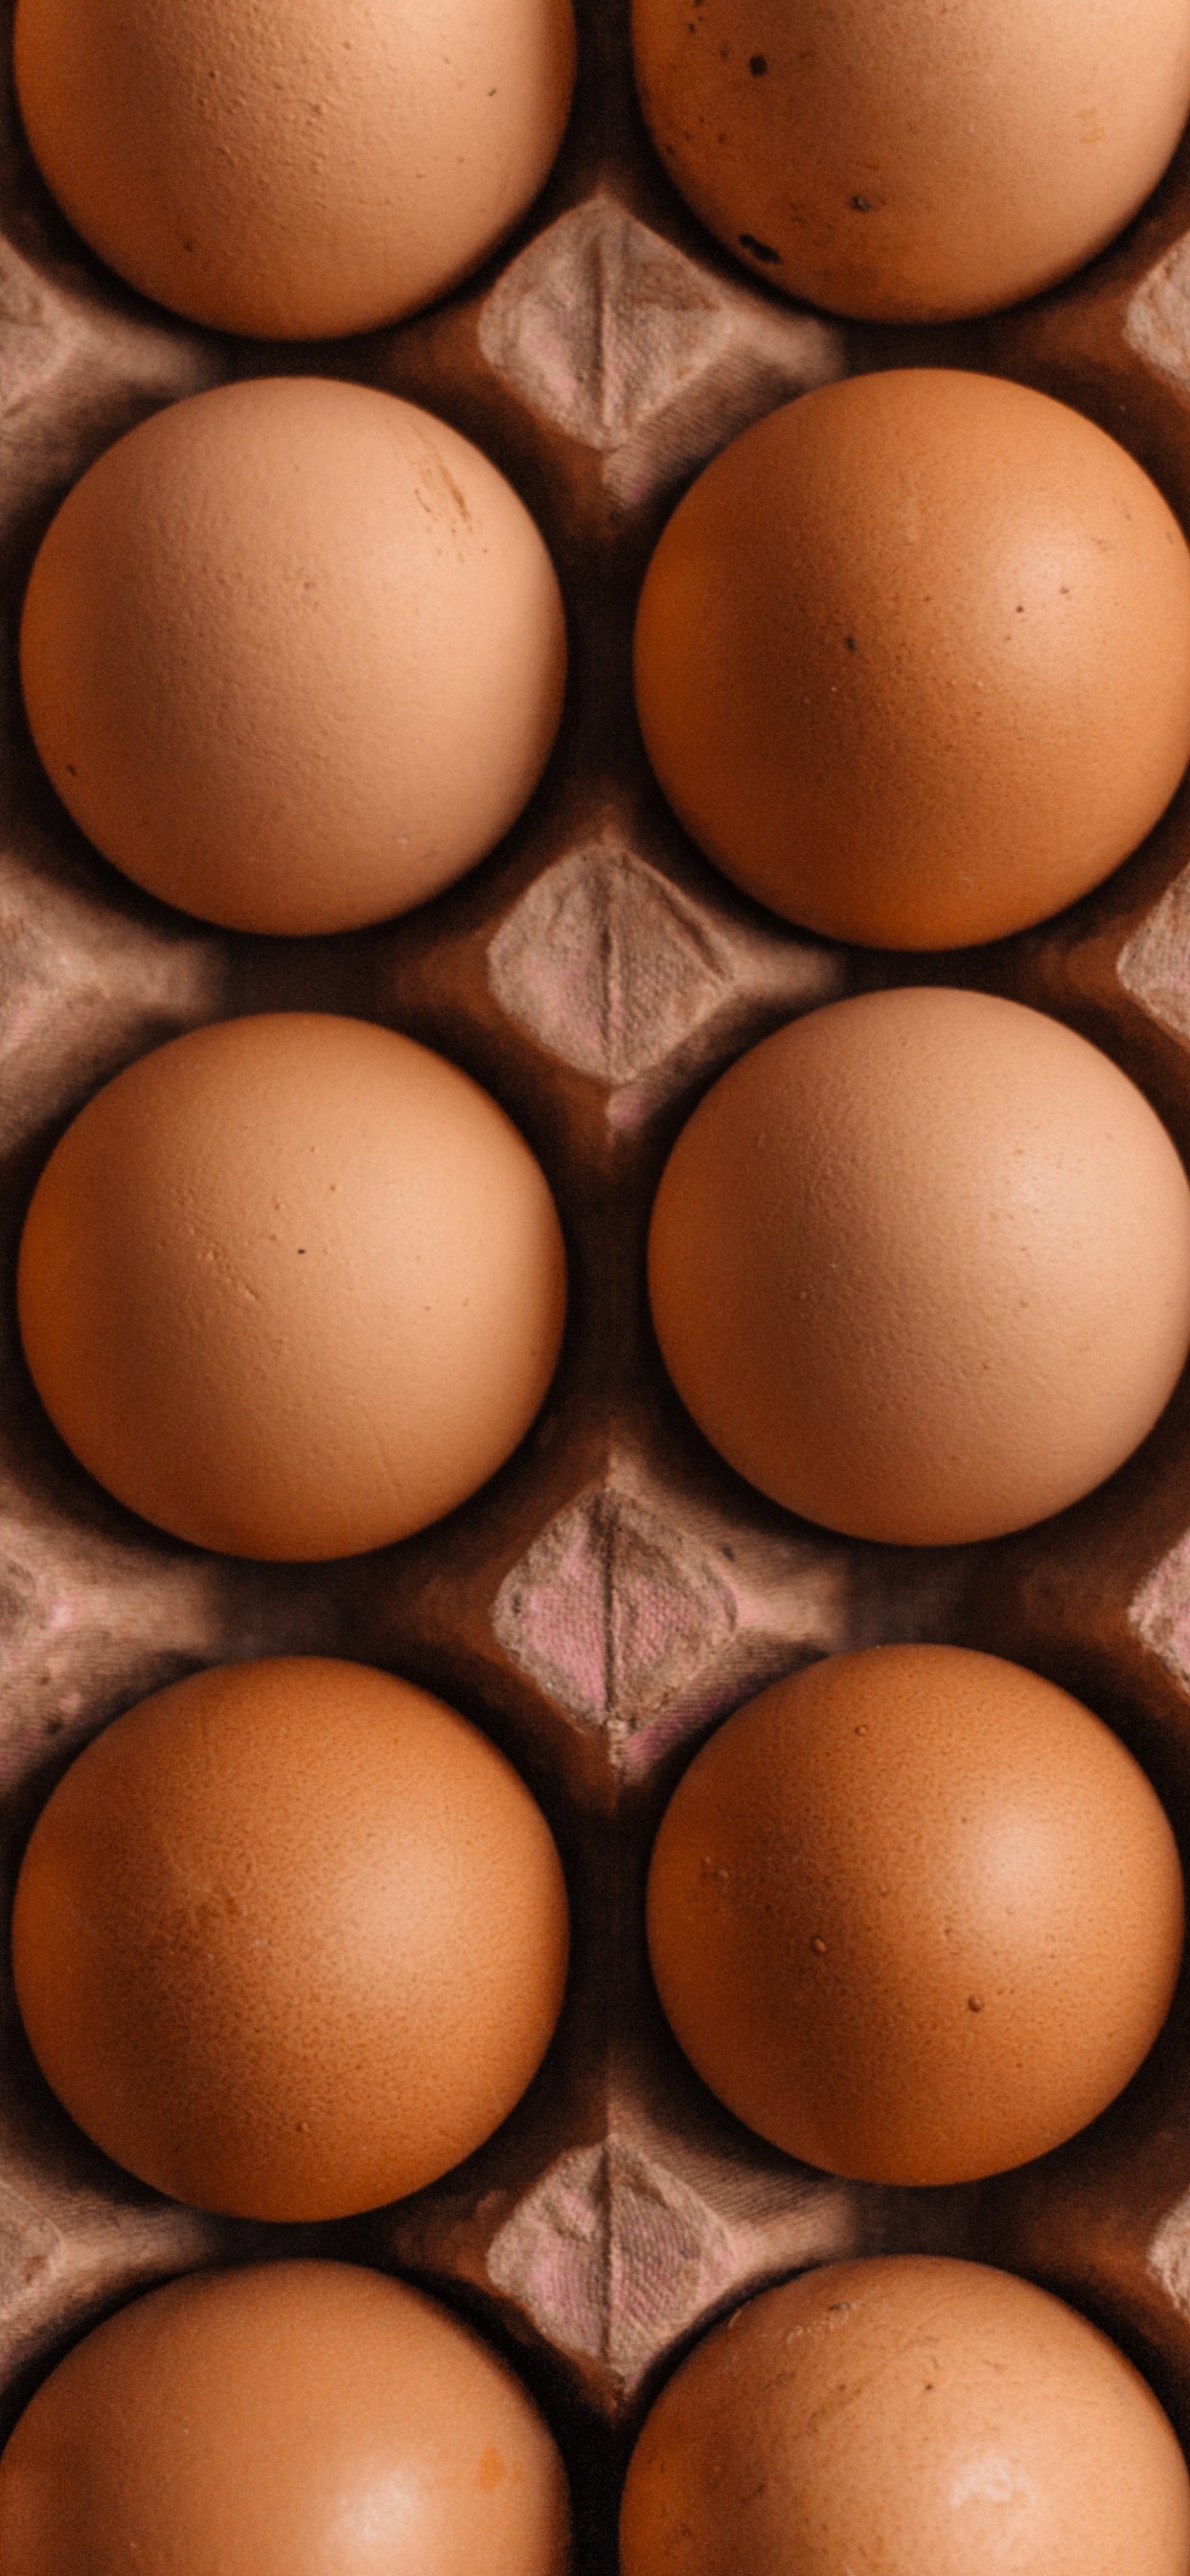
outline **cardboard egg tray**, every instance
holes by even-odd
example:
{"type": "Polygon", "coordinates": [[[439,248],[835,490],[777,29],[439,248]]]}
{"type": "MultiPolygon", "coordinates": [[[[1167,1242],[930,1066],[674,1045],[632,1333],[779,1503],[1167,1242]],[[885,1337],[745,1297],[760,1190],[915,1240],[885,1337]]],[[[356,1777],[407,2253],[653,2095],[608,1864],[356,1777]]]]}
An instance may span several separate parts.
{"type": "Polygon", "coordinates": [[[619,2473],[651,2392],[704,2325],[767,2281],[838,2256],[914,2249],[969,2255],[1032,2276],[1088,2312],[1133,2356],[1190,2439],[1190,2011],[1183,1991],[1154,2054],[1115,2107],[1065,2148],[1005,2178],[949,2190],[858,2187],[796,2165],[733,2122],[685,2066],[652,1998],[643,1937],[644,1868],[659,1814],[693,1745],[754,1689],[824,1652],[902,1638],[968,1643],[1023,1661],[1086,1699],[1140,1756],[1190,1853],[1190,1393],[1184,1385],[1138,1455],[1076,1510],[1000,1543],[923,1551],[851,1543],[793,1519],[735,1479],[687,1420],[661,1369],[643,1295],[644,1230],[665,1153],[703,1088],[735,1056],[792,1015],[872,985],[943,981],[1004,993],[1057,1015],[1108,1051],[1143,1088],[1190,1160],[1190,794],[1107,885],[1052,923],[990,947],[926,957],[848,950],[794,931],[733,892],[687,842],[650,779],[632,717],[629,638],[646,558],[684,484],[737,431],[828,378],[899,364],[960,365],[1019,378],[1073,403],[1130,447],[1190,527],[1190,151],[1118,243],[1065,287],[991,322],[923,331],[857,327],[789,304],[733,266],[677,199],[647,141],[631,88],[627,0],[579,0],[581,66],[573,120],[547,189],[504,252],[447,303],[392,330],[325,346],[237,342],[188,327],[129,293],[82,248],[46,196],[6,91],[0,165],[0,567],[4,607],[0,782],[0,1778],[8,1887],[33,1818],[72,1754],[117,1710],[204,1663],[283,1650],[340,1654],[403,1672],[475,1717],[525,1773],[556,1832],[572,1891],[575,1963],[560,2028],[538,2080],[498,2135],[440,2183],[385,2211],[334,2225],[274,2229],[194,2213],[134,2183],[76,2132],[34,2069],[5,1979],[0,2082],[0,2434],[71,2340],[133,2294],[195,2267],[301,2250],[405,2273],[471,2317],[518,2366],[560,2437],[575,2489],[579,2576],[613,2576],[619,2473]],[[112,440],[160,405],[239,374],[348,376],[424,403],[478,443],[510,477],[541,525],[566,591],[573,659],[564,730],[542,787],[509,839],[455,890],[392,926],[310,943],[217,933],[143,897],[94,854],[56,804],[28,743],[14,669],[19,604],[36,543],[65,490],[112,440]],[[402,1029],[464,1065],[518,1120],[551,1178],[568,1239],[572,1297],[562,1364],[537,1427],[502,1474],[441,1525],[378,1555],[310,1568],[247,1564],[172,1543],[117,1506],[76,1466],[43,1417],[20,1356],[12,1279],[31,1186],[64,1124],[114,1070],[185,1027],[245,1012],[302,1007],[355,1013],[402,1029]]]}

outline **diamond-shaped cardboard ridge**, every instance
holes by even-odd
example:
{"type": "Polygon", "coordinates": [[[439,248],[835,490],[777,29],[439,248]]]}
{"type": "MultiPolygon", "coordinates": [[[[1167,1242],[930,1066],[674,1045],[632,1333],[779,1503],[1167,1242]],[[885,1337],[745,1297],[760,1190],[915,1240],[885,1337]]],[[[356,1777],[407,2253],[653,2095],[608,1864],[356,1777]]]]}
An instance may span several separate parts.
{"type": "Polygon", "coordinates": [[[638,220],[613,196],[602,191],[557,219],[506,270],[480,316],[479,346],[488,363],[554,428],[601,455],[607,488],[625,505],[642,501],[749,423],[779,402],[845,372],[844,336],[822,318],[775,307],[704,267],[638,220]]]}

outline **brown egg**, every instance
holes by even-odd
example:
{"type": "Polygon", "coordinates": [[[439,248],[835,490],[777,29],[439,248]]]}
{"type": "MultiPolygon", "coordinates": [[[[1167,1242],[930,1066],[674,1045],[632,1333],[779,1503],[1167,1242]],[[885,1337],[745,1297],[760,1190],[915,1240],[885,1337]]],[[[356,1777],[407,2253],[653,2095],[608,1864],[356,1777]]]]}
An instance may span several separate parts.
{"type": "Polygon", "coordinates": [[[855,1537],[935,1546],[995,1536],[1061,1511],[1113,1472],[1151,1429],[1179,1377],[1190,1343],[1190,1187],[1171,1140],[1142,1095],[1109,1059],[1061,1023],[1000,997],[938,987],[852,996],[784,1027],[734,1064],[702,1101],[673,1147],[654,1206],[649,1243],[649,1293],[662,1354],[679,1393],[702,1431],[734,1468],[785,1508],[855,1537]]]}
{"type": "Polygon", "coordinates": [[[669,2382],[647,2418],[630,2466],[622,2513],[622,2576],[915,2576],[1184,2576],[1190,2561],[1190,2480],[1172,2427],[1144,2381],[1112,2343],[1074,2311],[1030,2283],[967,2261],[911,2256],[828,2265],[759,2295],[706,2337],[669,2382]]]}
{"type": "Polygon", "coordinates": [[[552,1376],[563,1325],[566,1267],[556,1211],[540,1167],[502,1109],[461,1071],[406,1037],[365,1022],[305,1012],[225,1022],[185,1034],[125,1069],[88,1102],[54,1150],[34,1193],[19,1252],[18,1305],[26,1358],[47,1411],[77,1457],[120,1500],[170,1532],[202,1546],[265,1559],[318,1559],[358,1553],[399,1539],[446,1513],[496,1471],[528,1429],[552,1376]]]}
{"type": "Polygon", "coordinates": [[[574,75],[574,24],[569,0],[401,0],[380,10],[364,0],[298,0],[247,10],[234,0],[124,0],[116,19],[101,0],[20,0],[15,31],[16,84],[27,135],[48,186],[85,240],[129,283],[199,323],[269,338],[327,337],[373,329],[440,297],[480,264],[524,214],[546,178],[567,121],[574,75]]]}
{"type": "Polygon", "coordinates": [[[557,578],[537,528],[510,485],[472,444],[423,410],[365,386],[312,379],[261,379],[215,389],[162,410],[111,446],[67,496],[38,550],[23,609],[20,650],[24,701],[37,749],[62,800],[88,837],[138,885],[187,911],[240,930],[306,934],[343,930],[403,912],[455,881],[501,839],[538,783],[558,726],[565,679],[565,626],[557,578]]]}
{"type": "Polygon", "coordinates": [[[568,2492],[561,2464],[546,2425],[512,2373],[467,2327],[422,2293],[376,2272],[336,2262],[288,2261],[199,2274],[151,2291],[93,2330],[58,2365],[23,2412],[0,2461],[0,2561],[29,2576],[275,2576],[474,2576],[565,2576],[570,2564],[568,2492]]]}
{"type": "Polygon", "coordinates": [[[567,1904],[558,1854],[539,1807],[502,1754],[460,1715],[409,1683],[359,1665],[318,1658],[284,1658],[212,1668],[151,1696],[96,1736],[65,1774],[36,1823],[18,1879],[12,1930],[15,1989],[31,2045],[48,2082],[85,2133],[143,2182],[193,2205],[271,2221],[322,2220],[379,2206],[425,2185],[470,2153],[505,2119],[536,2071],[556,2024],[567,1967],[567,1904]]]}
{"type": "Polygon", "coordinates": [[[1091,258],[1125,225],[1164,172],[1190,104],[1190,24],[1180,0],[1049,0],[1042,11],[1021,0],[888,0],[874,13],[868,0],[632,0],[637,78],[646,119],[668,171],[702,220],[742,260],[787,292],[850,315],[893,321],[936,321],[995,310],[1048,286],[1091,258]]]}
{"type": "Polygon", "coordinates": [[[648,1884],[648,1944],[660,2000],[680,2044],[707,2084],[750,2128],[805,2162],[862,2181],[915,2185],[967,2182],[1043,2155],[1095,2118],[1133,2076],[1165,2020],[1178,1974],[1183,1936],[1183,1883],[1173,1834],[1149,1781],[1115,1735],[1065,1691],[1012,1663],[954,1647],[901,1645],[837,1655],[774,1684],[717,1730],[686,1771],[660,1824],[648,1884]]]}
{"type": "Polygon", "coordinates": [[[647,751],[666,795],[702,850],[743,889],[785,916],[831,937],[897,948],[941,948],[996,938],[1046,917],[1098,884],[1151,830],[1175,790],[1190,753],[1190,551],[1168,506],[1131,456],[1079,413],[1023,386],[959,371],[921,369],[862,376],[806,394],[749,428],[701,474],[665,528],[645,578],[636,631],[636,693],[647,751]]]}

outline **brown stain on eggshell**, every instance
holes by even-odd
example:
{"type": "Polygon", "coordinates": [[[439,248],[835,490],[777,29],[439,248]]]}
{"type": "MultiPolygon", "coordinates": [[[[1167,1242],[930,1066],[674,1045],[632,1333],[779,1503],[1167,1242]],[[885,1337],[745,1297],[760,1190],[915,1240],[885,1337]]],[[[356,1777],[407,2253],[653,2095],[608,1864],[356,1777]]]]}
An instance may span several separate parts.
{"type": "Polygon", "coordinates": [[[1165,2020],[1178,1974],[1183,1936],[1183,1882],[1173,1833],[1145,1775],[1115,1735],[1073,1697],[1017,1664],[948,1646],[892,1646],[832,1657],[777,1683],[736,1712],[695,1757],[668,1806],[653,1850],[648,1899],[649,1950],[662,2005],[681,2045],[710,2088],[755,2131],[806,2163],[865,2182],[928,2185],[970,2181],[1044,2155],[1097,2116],[1133,2076],[1165,2020]]]}
{"type": "Polygon", "coordinates": [[[654,1204],[649,1243],[650,1297],[663,1359],[695,1422],[734,1468],[787,1509],[854,1537],[939,1546],[999,1535],[1061,1511],[1112,1473],[1150,1430],[1176,1384],[1190,1346],[1190,1186],[1170,1138],[1143,1096],[1110,1059],[1060,1022],[1000,997],[942,988],[907,988],[846,998],[787,1026],[739,1059],[701,1102],[674,1145],[654,1204]]]}
{"type": "Polygon", "coordinates": [[[731,2576],[741,2568],[771,2576],[883,2576],[928,2567],[931,2576],[1184,2576],[1190,2557],[1190,2481],[1171,2425],[1144,2382],[1119,2350],[1081,2316],[1032,2284],[968,2261],[907,2256],[828,2265],[756,2297],[700,2343],[663,2390],[643,2428],[630,2467],[621,2520],[622,2576],[731,2576]]]}
{"type": "Polygon", "coordinates": [[[406,1681],[358,1665],[311,1656],[215,1667],[155,1694],[115,1721],[74,1761],[39,1817],[22,1865],[13,1914],[13,1976],[26,2031],[45,2077],[82,2129],[142,2182],[200,2208],[276,2222],[342,2217],[416,2191],[464,2158],[504,2120],[537,2069],[558,2017],[567,1965],[567,1905],[559,1857],[540,1809],[502,1754],[459,1714],[406,1681]]]}
{"type": "Polygon", "coordinates": [[[712,462],[681,502],[655,549],[641,597],[635,643],[637,704],[648,753],[667,798],[700,846],[745,892],[827,937],[897,948],[944,948],[997,938],[1051,915],[1102,881],[1157,823],[1190,758],[1190,550],[1167,503],[1130,455],[1083,415],[1027,387],[954,369],[879,372],[813,391],[756,423],[712,462]]]}
{"type": "Polygon", "coordinates": [[[568,2576],[569,2502],[562,2465],[544,2422],[507,2367],[448,2311],[409,2286],[349,2264],[288,2261],[206,2274],[152,2291],[89,2333],[57,2367],[25,2410],[0,2463],[0,2556],[26,2576],[119,2576],[134,2568],[192,2576],[285,2576],[317,2566],[320,2576],[471,2576],[568,2576]],[[484,2469],[498,2455],[506,2472],[495,2486],[484,2469]]]}
{"type": "Polygon", "coordinates": [[[284,0],[286,5],[246,8],[237,0],[125,0],[116,18],[99,0],[20,0],[15,29],[16,83],[26,131],[46,182],[82,237],[130,284],[194,321],[265,338],[324,338],[378,328],[444,295],[485,259],[525,212],[547,177],[567,121],[574,78],[575,36],[570,0],[406,0],[379,9],[369,0],[284,0]]]}
{"type": "Polygon", "coordinates": [[[1190,29],[1181,0],[1054,0],[1042,11],[1029,0],[891,0],[876,12],[866,0],[632,0],[636,75],[647,122],[665,166],[706,226],[758,273],[790,294],[861,319],[933,322],[994,311],[1053,284],[1100,251],[1130,219],[1166,169],[1190,103],[1190,29]]]}
{"type": "Polygon", "coordinates": [[[564,1324],[565,1258],[555,1205],[537,1161],[503,1110],[463,1072],[410,1039],[366,1022],[296,1011],[216,1024],[180,1037],[128,1067],[89,1101],[56,1147],[34,1193],[21,1244],[17,1293],[24,1348],[39,1394],[64,1439],[99,1482],[147,1519],[199,1545],[260,1559],[329,1559],[385,1545],[443,1516],[494,1473],[528,1430],[552,1376],[564,1324]]]}
{"type": "Polygon", "coordinates": [[[88,837],[137,884],[183,910],[238,930],[310,934],[344,930],[404,912],[456,880],[499,841],[536,787],[557,731],[566,679],[566,635],[559,585],[540,533],[509,483],[467,439],[416,406],[363,386],[314,379],[269,378],[213,389],[160,412],[111,446],[66,497],[40,547],[23,604],[21,687],[35,743],[58,794],[88,837]]]}

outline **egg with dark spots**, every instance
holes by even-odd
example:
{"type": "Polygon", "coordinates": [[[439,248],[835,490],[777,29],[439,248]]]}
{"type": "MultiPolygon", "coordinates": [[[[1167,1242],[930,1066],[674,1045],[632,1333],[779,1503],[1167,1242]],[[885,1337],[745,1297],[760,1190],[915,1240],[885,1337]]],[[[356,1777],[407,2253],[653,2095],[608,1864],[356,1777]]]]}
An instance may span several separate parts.
{"type": "Polygon", "coordinates": [[[708,2085],[747,2125],[804,2163],[865,2182],[921,2186],[971,2181],[1042,2156],[1097,2116],[1133,2076],[1164,2023],[1179,1970],[1183,1927],[1182,1875],[1172,1830],[1145,1774],[1109,1727],[1052,1682],[998,1657],[944,1646],[899,1646],[836,1655],[776,1683],[729,1718],[699,1751],[674,1792],[656,1839],[648,1886],[648,1944],[660,1999],[680,2044],[708,2085]]]}
{"type": "Polygon", "coordinates": [[[1080,413],[1028,387],[955,369],[876,372],[817,389],[769,414],[719,453],[679,503],[654,551],[640,598],[635,641],[636,699],[647,751],[666,797],[702,851],[739,886],[786,918],[834,939],[900,949],[944,949],[1000,938],[1042,920],[1096,887],[1152,831],[1190,760],[1190,549],[1168,504],[1130,454],[1080,413]]]}
{"type": "Polygon", "coordinates": [[[791,295],[861,319],[932,322],[995,311],[1050,286],[1093,257],[1122,229],[1163,175],[1190,104],[1190,23],[1179,0],[1054,0],[1041,12],[1024,0],[891,0],[875,13],[866,0],[709,0],[695,13],[683,0],[633,0],[633,36],[639,93],[653,140],[677,184],[707,228],[791,295]]]}

